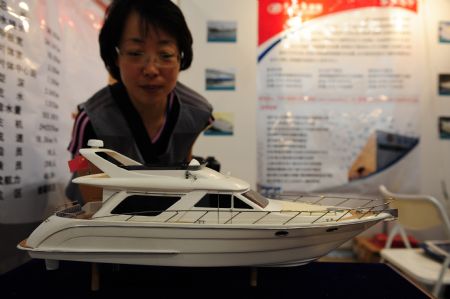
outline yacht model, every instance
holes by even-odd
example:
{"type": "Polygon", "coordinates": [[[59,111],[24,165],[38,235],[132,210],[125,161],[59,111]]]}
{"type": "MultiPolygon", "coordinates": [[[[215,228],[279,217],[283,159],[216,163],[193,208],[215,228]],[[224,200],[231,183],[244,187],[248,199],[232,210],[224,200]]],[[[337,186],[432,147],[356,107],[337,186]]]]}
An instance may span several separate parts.
{"type": "Polygon", "coordinates": [[[80,154],[103,172],[74,178],[75,183],[99,187],[103,189],[102,201],[89,202],[83,206],[75,205],[59,211],[49,217],[26,238],[17,247],[28,252],[34,258],[56,261],[63,260],[166,266],[207,267],[236,266],[288,266],[305,264],[316,260],[380,221],[389,220],[396,218],[396,211],[387,209],[385,205],[375,205],[371,199],[359,199],[336,196],[300,195],[284,200],[267,198],[252,190],[247,182],[222,174],[202,165],[195,160],[188,165],[179,165],[172,167],[154,167],[144,165],[112,150],[101,147],[103,142],[92,141],[95,147],[81,149],[80,154]],[[338,198],[339,205],[324,204],[328,198],[338,198]],[[346,203],[356,200],[362,203],[356,207],[347,207],[346,203]]]}

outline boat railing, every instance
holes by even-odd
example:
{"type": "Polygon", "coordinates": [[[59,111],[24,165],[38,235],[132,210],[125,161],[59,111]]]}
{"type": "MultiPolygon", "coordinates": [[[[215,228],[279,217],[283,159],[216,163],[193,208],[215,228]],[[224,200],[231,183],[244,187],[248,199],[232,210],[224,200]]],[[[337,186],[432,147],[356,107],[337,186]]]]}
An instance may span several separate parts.
{"type": "Polygon", "coordinates": [[[388,204],[384,204],[365,208],[352,209],[348,208],[331,208],[323,210],[310,211],[286,210],[269,211],[224,209],[202,209],[176,210],[170,209],[162,211],[143,211],[132,213],[118,214],[96,217],[92,219],[103,219],[122,215],[127,216],[124,221],[154,222],[161,223],[179,223],[202,224],[212,224],[216,223],[225,224],[241,223],[242,219],[239,221],[233,221],[240,217],[248,217],[246,224],[268,224],[287,225],[295,223],[312,224],[325,222],[329,223],[360,219],[368,217],[375,217],[382,213],[389,213],[391,219],[397,218],[396,210],[389,209],[388,204]],[[300,216],[306,216],[302,222],[296,222],[300,216]],[[268,219],[271,215],[276,215],[277,217],[268,219]],[[143,219],[142,216],[148,216],[148,219],[143,219]]]}
{"type": "Polygon", "coordinates": [[[328,194],[319,195],[317,194],[302,194],[285,192],[285,193],[274,194],[271,198],[279,200],[295,202],[302,202],[310,204],[331,206],[360,209],[361,208],[368,208],[380,205],[377,203],[384,203],[384,199],[369,197],[363,197],[359,195],[328,194]]]}
{"type": "Polygon", "coordinates": [[[244,220],[246,223],[253,224],[277,223],[281,225],[288,225],[294,223],[305,223],[339,222],[349,220],[359,219],[372,216],[377,216],[381,213],[388,213],[393,220],[397,217],[396,210],[389,209],[389,203],[375,198],[363,198],[358,196],[354,196],[334,194],[318,195],[310,194],[294,195],[284,194],[283,201],[292,202],[301,202],[307,204],[311,204],[324,208],[319,210],[291,210],[288,204],[284,209],[270,211],[266,210],[235,209],[225,208],[193,208],[184,210],[176,209],[140,211],[118,214],[113,214],[102,216],[95,216],[95,212],[100,209],[102,202],[92,202],[88,203],[82,207],[78,204],[67,207],[57,212],[56,215],[61,217],[87,219],[108,219],[112,217],[123,216],[120,220],[129,221],[174,223],[178,222],[201,224],[207,223],[212,224],[216,218],[216,223],[226,224],[239,223],[244,220]]]}

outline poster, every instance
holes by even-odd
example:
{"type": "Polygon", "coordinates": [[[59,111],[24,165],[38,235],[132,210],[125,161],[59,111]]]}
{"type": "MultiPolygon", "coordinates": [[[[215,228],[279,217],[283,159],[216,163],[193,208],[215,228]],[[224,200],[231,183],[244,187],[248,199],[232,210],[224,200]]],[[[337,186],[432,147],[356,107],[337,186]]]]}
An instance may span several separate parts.
{"type": "Polygon", "coordinates": [[[0,223],[27,223],[42,220],[52,202],[62,204],[63,189],[70,176],[67,166],[68,157],[67,146],[70,138],[73,121],[71,116],[76,110],[76,105],[86,100],[91,93],[106,83],[107,77],[98,54],[97,37],[103,16],[102,12],[93,1],[1,1],[0,10],[0,192],[0,223]]]}
{"type": "Polygon", "coordinates": [[[107,83],[107,73],[99,56],[97,37],[103,18],[103,9],[92,0],[62,1],[39,0],[33,1],[10,1],[0,1],[0,237],[2,244],[0,248],[0,273],[5,272],[26,261],[26,254],[17,252],[16,245],[23,239],[46,217],[66,202],[64,189],[70,177],[67,162],[70,158],[67,146],[70,140],[74,114],[78,104],[84,101],[97,90],[107,83]]]}
{"type": "MultiPolygon", "coordinates": [[[[420,89],[422,60],[420,38],[421,34],[417,2],[413,0],[403,1],[375,0],[345,1],[329,1],[259,0],[258,111],[258,186],[262,193],[300,191],[332,190],[344,186],[354,186],[365,183],[363,193],[376,193],[378,185],[366,183],[389,172],[395,176],[395,168],[414,151],[419,143],[419,117],[420,89]]],[[[407,167],[417,172],[418,162],[408,162],[407,167]]],[[[412,185],[418,179],[412,176],[401,178],[412,185]]],[[[362,192],[355,188],[347,190],[362,192]]]]}

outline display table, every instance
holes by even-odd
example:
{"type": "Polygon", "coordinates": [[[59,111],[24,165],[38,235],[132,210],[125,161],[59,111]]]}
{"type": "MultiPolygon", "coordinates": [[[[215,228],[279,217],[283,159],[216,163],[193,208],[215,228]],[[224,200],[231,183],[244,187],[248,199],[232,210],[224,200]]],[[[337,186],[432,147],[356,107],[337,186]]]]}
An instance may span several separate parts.
{"type": "Polygon", "coordinates": [[[257,287],[250,286],[251,269],[246,267],[220,268],[185,268],[98,264],[100,275],[100,290],[91,292],[91,264],[78,262],[61,262],[60,269],[52,271],[45,270],[44,262],[40,260],[33,260],[12,271],[0,276],[0,298],[116,298],[120,296],[142,298],[225,298],[359,298],[429,298],[426,294],[387,265],[371,263],[340,263],[316,262],[303,266],[279,268],[257,268],[257,287]]]}

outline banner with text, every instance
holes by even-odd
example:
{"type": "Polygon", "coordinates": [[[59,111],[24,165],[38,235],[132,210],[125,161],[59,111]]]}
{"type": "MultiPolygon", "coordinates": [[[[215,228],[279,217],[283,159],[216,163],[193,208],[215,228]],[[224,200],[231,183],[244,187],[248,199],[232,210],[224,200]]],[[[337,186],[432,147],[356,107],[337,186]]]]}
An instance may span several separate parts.
{"type": "Polygon", "coordinates": [[[107,74],[99,57],[97,37],[103,18],[103,10],[92,0],[63,1],[25,1],[0,1],[0,224],[10,224],[31,223],[39,221],[57,205],[65,201],[63,190],[70,176],[67,162],[70,158],[67,150],[77,104],[86,100],[94,91],[107,83],[107,74]]]}
{"type": "MultiPolygon", "coordinates": [[[[380,178],[387,175],[398,175],[397,166],[408,157],[419,142],[419,125],[418,121],[422,59],[420,44],[420,26],[417,3],[413,0],[403,1],[374,0],[346,1],[317,0],[313,1],[276,0],[259,0],[258,110],[258,187],[262,193],[301,191],[336,190],[343,186],[350,187],[344,190],[375,194],[380,178]]],[[[407,165],[402,167],[402,173],[411,168],[417,173],[418,161],[408,161],[407,165]]],[[[412,176],[403,178],[413,185],[416,180],[412,176]]]]}

